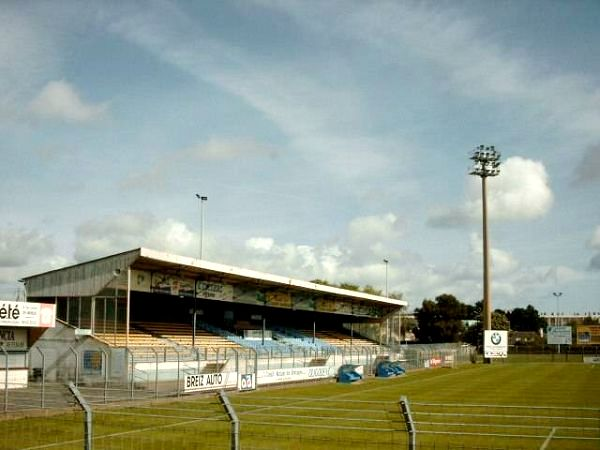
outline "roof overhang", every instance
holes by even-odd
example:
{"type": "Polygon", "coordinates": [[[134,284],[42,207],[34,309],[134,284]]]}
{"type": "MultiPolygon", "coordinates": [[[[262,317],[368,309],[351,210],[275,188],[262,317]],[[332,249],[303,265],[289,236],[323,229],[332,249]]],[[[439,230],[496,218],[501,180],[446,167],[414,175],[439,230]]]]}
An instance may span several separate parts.
{"type": "Polygon", "coordinates": [[[140,248],[32,276],[25,277],[21,280],[25,283],[28,296],[35,297],[76,296],[94,296],[121,272],[129,268],[157,272],[163,271],[176,273],[182,276],[198,279],[214,278],[234,282],[251,282],[260,285],[307,291],[338,297],[343,297],[349,300],[358,300],[399,307],[408,306],[406,301],[334,287],[296,279],[179,255],[162,252],[146,248],[140,248]]]}

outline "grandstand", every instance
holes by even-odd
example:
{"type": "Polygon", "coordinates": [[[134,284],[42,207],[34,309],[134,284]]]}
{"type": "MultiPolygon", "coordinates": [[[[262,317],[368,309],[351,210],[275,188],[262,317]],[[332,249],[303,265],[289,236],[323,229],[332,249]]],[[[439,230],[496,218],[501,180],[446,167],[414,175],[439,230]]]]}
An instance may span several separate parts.
{"type": "MultiPolygon", "coordinates": [[[[56,326],[31,335],[30,347],[40,352],[30,351],[32,365],[80,364],[68,356],[79,348],[83,352],[97,351],[100,368],[98,374],[130,380],[139,371],[154,370],[156,378],[164,381],[179,375],[168,362],[174,358],[180,363],[204,358],[203,364],[215,363],[222,368],[236,355],[255,359],[253,370],[258,370],[262,356],[279,357],[279,367],[310,366],[317,364],[337,364],[345,361],[330,361],[328,355],[337,354],[343,359],[358,354],[370,359],[382,344],[352,331],[355,324],[380,324],[407,305],[405,301],[249,270],[141,248],[23,278],[29,302],[51,303],[56,305],[56,326]],[[126,357],[127,371],[107,361],[126,357]],[[154,359],[156,365],[149,369],[143,365],[154,359]],[[43,349],[45,360],[38,355],[43,349]],[[163,356],[159,363],[157,351],[163,356]]],[[[56,371],[57,375],[72,370],[67,368],[56,371]]],[[[237,371],[237,362],[229,370],[237,371]]],[[[137,375],[147,380],[150,375],[137,375]]]]}

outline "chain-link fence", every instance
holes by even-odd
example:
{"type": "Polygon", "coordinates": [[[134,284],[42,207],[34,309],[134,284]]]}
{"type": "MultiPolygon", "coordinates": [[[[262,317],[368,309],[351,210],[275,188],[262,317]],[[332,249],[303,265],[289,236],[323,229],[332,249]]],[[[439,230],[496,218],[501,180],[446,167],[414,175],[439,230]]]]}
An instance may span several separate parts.
{"type": "MultiPolygon", "coordinates": [[[[184,379],[195,374],[253,373],[260,388],[262,373],[287,373],[290,368],[304,374],[317,373],[335,374],[319,369],[347,364],[363,365],[365,374],[372,374],[377,363],[382,360],[400,361],[407,370],[451,366],[472,362],[474,353],[471,347],[454,344],[387,347],[342,347],[327,351],[290,349],[134,348],[104,347],[85,342],[81,345],[34,347],[24,360],[26,379],[15,379],[8,371],[0,372],[0,400],[4,414],[0,423],[0,449],[29,449],[40,448],[83,449],[89,441],[94,449],[232,448],[235,443],[243,449],[378,448],[411,448],[411,428],[399,400],[388,401],[365,398],[351,400],[340,397],[313,398],[277,396],[270,391],[251,393],[237,391],[237,378],[223,388],[230,388],[230,412],[213,388],[200,395],[188,396],[184,379]]],[[[414,448],[510,449],[515,448],[572,448],[591,449],[600,444],[600,410],[580,408],[544,408],[457,404],[451,405],[412,403],[414,448]]],[[[13,368],[17,356],[4,351],[0,357],[0,365],[13,368]]]]}

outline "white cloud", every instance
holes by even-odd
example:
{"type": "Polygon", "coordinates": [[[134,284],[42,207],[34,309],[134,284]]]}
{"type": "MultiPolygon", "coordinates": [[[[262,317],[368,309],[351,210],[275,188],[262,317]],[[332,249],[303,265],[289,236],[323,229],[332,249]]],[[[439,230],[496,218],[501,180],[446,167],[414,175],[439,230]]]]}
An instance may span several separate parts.
{"type": "Polygon", "coordinates": [[[76,237],[75,260],[82,261],[143,246],[162,251],[166,251],[178,254],[192,256],[196,254],[198,243],[197,237],[183,223],[170,219],[159,219],[150,214],[135,214],[131,213],[107,217],[98,220],[85,222],[76,229],[76,237]]]}
{"type": "Polygon", "coordinates": [[[46,84],[36,98],[33,99],[30,104],[30,111],[37,116],[44,119],[57,120],[68,122],[88,122],[98,120],[104,116],[108,107],[108,103],[95,104],[84,102],[75,88],[70,84],[64,80],[51,81],[46,84]]]}
{"type": "Polygon", "coordinates": [[[258,158],[274,158],[278,156],[278,151],[269,145],[252,138],[244,138],[222,137],[213,136],[207,140],[190,146],[166,152],[145,170],[141,172],[133,173],[119,183],[123,189],[161,190],[173,180],[173,172],[179,173],[182,167],[190,167],[190,162],[197,161],[208,163],[218,163],[223,161],[258,158]]]}
{"type": "Polygon", "coordinates": [[[590,247],[597,252],[591,259],[589,264],[589,268],[594,271],[600,271],[600,224],[594,231],[592,237],[589,242],[590,247]]]}
{"type": "Polygon", "coordinates": [[[348,238],[351,246],[357,250],[372,249],[376,249],[378,245],[392,242],[397,239],[402,235],[401,223],[394,213],[388,213],[386,214],[358,217],[353,219],[348,226],[348,238]]]}
{"type": "Polygon", "coordinates": [[[55,254],[53,240],[48,236],[44,235],[37,231],[18,228],[5,228],[0,230],[0,298],[12,300],[18,292],[22,291],[22,285],[17,281],[23,277],[46,271],[69,264],[68,259],[55,254]]]}
{"type": "MultiPolygon", "coordinates": [[[[491,267],[495,275],[501,276],[505,276],[515,272],[519,267],[519,262],[515,259],[513,255],[506,251],[496,248],[490,248],[490,257],[491,267]]],[[[480,235],[476,233],[472,233],[470,239],[472,261],[478,266],[482,269],[483,241],[480,235]]]]}
{"type": "Polygon", "coordinates": [[[255,237],[247,240],[245,244],[248,249],[253,250],[259,252],[270,252],[274,245],[274,239],[270,238],[262,237],[255,237]]]}
{"type": "MultiPolygon", "coordinates": [[[[600,92],[591,80],[570,73],[558,66],[554,72],[549,72],[546,67],[537,67],[533,59],[514,51],[512,47],[505,47],[492,40],[484,21],[456,8],[440,8],[435,4],[385,3],[382,7],[375,8],[368,4],[360,4],[356,7],[341,9],[336,16],[336,26],[327,28],[374,46],[400,59],[410,53],[439,67],[439,72],[450,85],[464,96],[504,103],[510,102],[521,105],[520,113],[538,126],[542,124],[579,134],[584,133],[591,137],[600,137],[597,125],[600,120],[600,111],[597,107],[600,92]]],[[[323,24],[322,17],[329,17],[313,5],[285,2],[277,5],[292,14],[308,26],[315,27],[312,22],[323,24]]]]}
{"type": "MultiPolygon", "coordinates": [[[[318,162],[317,167],[336,177],[343,178],[364,177],[375,172],[387,170],[389,161],[386,151],[393,144],[398,154],[399,143],[392,144],[381,138],[365,138],[369,118],[365,111],[364,99],[354,85],[334,63],[329,63],[331,71],[314,70],[305,59],[278,60],[277,64],[262,59],[257,63],[251,54],[239,46],[234,46],[207,36],[199,25],[189,23],[184,14],[169,5],[163,9],[149,10],[115,18],[110,25],[111,30],[198,79],[210,83],[227,92],[236,96],[269,120],[291,139],[294,148],[305,160],[318,162]],[[169,28],[165,15],[178,25],[169,28]]],[[[220,145],[213,148],[202,143],[199,154],[212,158],[230,155],[232,149],[220,145]]]]}
{"type": "MultiPolygon", "coordinates": [[[[549,184],[549,179],[543,163],[516,156],[507,159],[501,166],[501,172],[499,176],[487,179],[488,215],[492,220],[505,221],[519,221],[536,219],[544,216],[552,206],[554,197],[549,184]]],[[[452,208],[439,208],[431,213],[428,222],[431,226],[444,227],[458,226],[481,220],[482,209],[481,190],[481,180],[476,177],[471,177],[467,194],[468,198],[464,205],[452,208]]]]}
{"type": "Polygon", "coordinates": [[[253,139],[211,137],[208,141],[200,143],[176,152],[183,158],[190,158],[204,160],[227,160],[246,157],[266,156],[271,157],[275,156],[277,153],[274,149],[253,139]]]}
{"type": "Polygon", "coordinates": [[[24,266],[33,260],[42,258],[52,254],[53,246],[51,239],[47,236],[45,236],[34,230],[28,230],[11,228],[0,229],[0,267],[19,267],[24,266]]]}

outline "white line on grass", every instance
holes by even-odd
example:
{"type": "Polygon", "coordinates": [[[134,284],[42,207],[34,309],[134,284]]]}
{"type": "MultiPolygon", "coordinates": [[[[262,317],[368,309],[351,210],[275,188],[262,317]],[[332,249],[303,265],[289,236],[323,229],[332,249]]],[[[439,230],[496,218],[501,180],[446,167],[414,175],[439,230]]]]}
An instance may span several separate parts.
{"type": "Polygon", "coordinates": [[[545,450],[549,444],[556,431],[556,427],[552,427],[551,431],[544,442],[540,448],[540,450],[545,450]]]}

